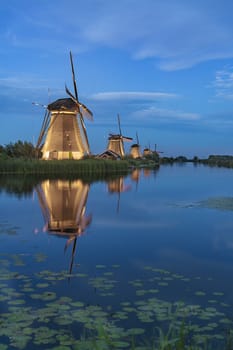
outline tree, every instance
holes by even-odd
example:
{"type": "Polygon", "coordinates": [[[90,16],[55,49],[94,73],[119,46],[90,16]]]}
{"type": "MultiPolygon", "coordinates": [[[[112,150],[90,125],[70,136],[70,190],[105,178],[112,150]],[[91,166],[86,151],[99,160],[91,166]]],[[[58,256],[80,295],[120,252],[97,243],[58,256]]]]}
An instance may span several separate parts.
{"type": "Polygon", "coordinates": [[[4,146],[6,147],[1,146],[0,151],[2,153],[11,158],[30,158],[28,159],[35,158],[36,156],[36,150],[32,143],[26,141],[22,142],[23,141],[19,140],[15,143],[10,143],[6,145],[4,146]]]}

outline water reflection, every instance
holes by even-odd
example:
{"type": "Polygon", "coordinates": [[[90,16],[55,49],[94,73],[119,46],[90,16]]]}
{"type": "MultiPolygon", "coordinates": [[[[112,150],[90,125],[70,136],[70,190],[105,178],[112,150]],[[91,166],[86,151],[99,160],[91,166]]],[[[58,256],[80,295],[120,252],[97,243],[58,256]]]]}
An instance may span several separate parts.
{"type": "Polygon", "coordinates": [[[144,178],[145,177],[150,177],[152,172],[152,170],[148,168],[147,168],[143,169],[144,178]]]}
{"type": "Polygon", "coordinates": [[[135,170],[134,168],[131,174],[131,177],[132,181],[136,182],[137,184],[139,181],[141,173],[141,169],[136,168],[135,170]]]}
{"type": "Polygon", "coordinates": [[[90,185],[80,180],[71,181],[65,180],[46,180],[36,187],[37,194],[44,218],[48,233],[59,237],[63,237],[67,239],[64,250],[67,250],[68,246],[72,244],[72,250],[70,266],[70,273],[72,270],[77,243],[77,238],[82,235],[90,224],[92,219],[91,215],[86,216],[86,206],[90,185]]]}
{"type": "Polygon", "coordinates": [[[108,188],[108,192],[111,194],[116,194],[118,195],[117,204],[117,213],[119,212],[120,208],[120,197],[122,192],[126,192],[131,190],[131,185],[127,185],[125,184],[125,180],[123,176],[121,176],[114,179],[112,179],[107,182],[108,188]]]}

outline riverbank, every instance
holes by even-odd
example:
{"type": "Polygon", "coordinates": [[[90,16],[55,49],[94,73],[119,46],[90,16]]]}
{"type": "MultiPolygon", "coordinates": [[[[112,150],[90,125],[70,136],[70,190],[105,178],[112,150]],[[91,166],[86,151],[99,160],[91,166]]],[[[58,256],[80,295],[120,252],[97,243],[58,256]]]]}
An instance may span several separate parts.
{"type": "Polygon", "coordinates": [[[33,158],[9,158],[0,159],[0,174],[21,174],[44,175],[72,175],[72,174],[81,176],[96,175],[104,176],[110,174],[126,174],[134,168],[153,168],[159,166],[159,159],[150,158],[134,159],[127,157],[122,160],[117,160],[93,158],[87,158],[79,160],[49,160],[51,161],[40,160],[33,158]]]}
{"type": "Polygon", "coordinates": [[[129,163],[123,160],[119,161],[94,159],[72,160],[55,160],[47,161],[32,159],[20,159],[12,158],[10,159],[0,160],[0,174],[20,174],[43,175],[51,175],[55,174],[60,175],[68,175],[72,174],[79,175],[93,175],[91,174],[105,175],[110,173],[114,174],[117,173],[128,173],[129,163]]]}
{"type": "Polygon", "coordinates": [[[211,155],[206,159],[200,159],[196,157],[189,159],[183,156],[173,157],[162,157],[154,159],[153,157],[146,158],[134,159],[127,157],[123,160],[117,160],[90,158],[79,160],[54,160],[48,161],[26,158],[12,158],[0,159],[0,175],[9,174],[46,175],[61,175],[66,176],[75,175],[88,177],[89,176],[105,176],[111,174],[126,174],[135,168],[156,168],[160,166],[160,164],[170,164],[191,162],[197,164],[205,164],[211,166],[233,168],[233,156],[223,155],[211,155]]]}
{"type": "Polygon", "coordinates": [[[160,158],[160,164],[164,164],[183,163],[191,162],[195,164],[205,164],[209,166],[215,166],[220,167],[233,168],[233,156],[227,155],[210,155],[208,158],[204,159],[199,158],[196,156],[191,159],[184,157],[186,156],[170,157],[166,157],[160,158]]]}

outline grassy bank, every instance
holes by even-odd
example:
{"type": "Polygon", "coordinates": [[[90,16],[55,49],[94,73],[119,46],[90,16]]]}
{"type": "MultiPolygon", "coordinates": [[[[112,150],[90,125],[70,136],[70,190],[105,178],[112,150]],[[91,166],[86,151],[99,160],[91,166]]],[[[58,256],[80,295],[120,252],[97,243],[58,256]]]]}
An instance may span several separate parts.
{"type": "Polygon", "coordinates": [[[33,160],[25,160],[20,158],[18,159],[8,159],[0,160],[0,174],[21,174],[44,175],[70,175],[72,174],[81,176],[84,175],[86,176],[91,175],[103,175],[119,173],[127,173],[129,166],[128,162],[123,160],[119,161],[96,159],[74,160],[68,160],[56,161],[58,160],[50,161],[46,161],[31,159],[33,160]]]}
{"type": "Polygon", "coordinates": [[[202,160],[202,163],[211,166],[224,167],[229,168],[233,168],[233,156],[227,155],[210,155],[207,160],[202,160]]]}

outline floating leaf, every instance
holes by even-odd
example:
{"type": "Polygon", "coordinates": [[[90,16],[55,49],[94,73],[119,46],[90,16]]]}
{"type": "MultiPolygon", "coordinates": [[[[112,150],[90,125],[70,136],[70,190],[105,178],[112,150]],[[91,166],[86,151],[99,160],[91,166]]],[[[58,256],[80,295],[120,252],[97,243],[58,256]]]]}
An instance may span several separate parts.
{"type": "Polygon", "coordinates": [[[205,296],[206,294],[206,293],[202,291],[199,291],[195,292],[195,295],[200,296],[205,296]]]}
{"type": "Polygon", "coordinates": [[[106,267],[106,265],[102,265],[100,264],[95,266],[97,267],[95,268],[100,269],[105,269],[106,267]]]}

